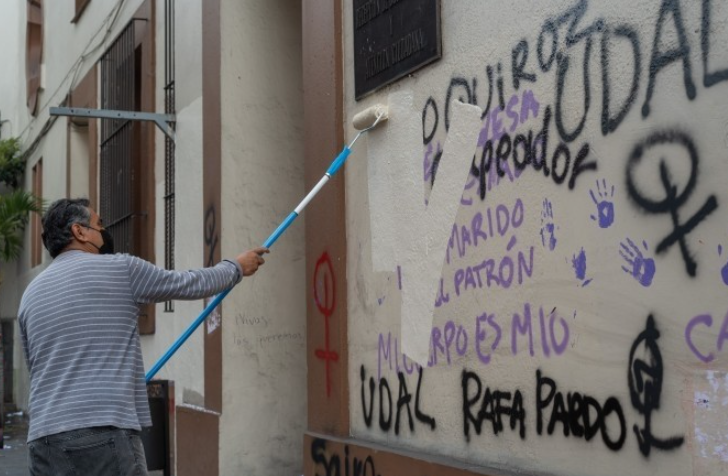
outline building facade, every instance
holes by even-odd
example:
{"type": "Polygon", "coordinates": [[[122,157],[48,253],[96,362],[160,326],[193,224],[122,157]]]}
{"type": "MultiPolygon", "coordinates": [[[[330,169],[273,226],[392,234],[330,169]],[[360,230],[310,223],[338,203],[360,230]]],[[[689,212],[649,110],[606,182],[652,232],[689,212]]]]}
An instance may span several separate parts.
{"type": "MultiPolygon", "coordinates": [[[[18,93],[1,97],[2,135],[20,136],[29,155],[25,185],[48,199],[86,194],[103,211],[107,204],[128,250],[167,268],[184,269],[207,265],[263,242],[355,135],[353,116],[378,104],[388,107],[389,119],[359,139],[347,162],[275,246],[262,273],[242,283],[158,375],[174,382],[175,469],[178,474],[325,475],[626,474],[725,475],[728,386],[728,277],[726,89],[728,85],[728,6],[712,0],[489,2],[478,0],[233,1],[225,0],[84,2],[14,2],[19,21],[7,27],[18,54],[6,49],[7,60],[30,65],[17,77],[2,77],[3,86],[18,93]],[[48,107],[63,106],[175,113],[174,144],[153,124],[50,117],[48,107]]],[[[173,302],[146,309],[140,319],[145,362],[149,368],[202,309],[203,303],[173,302]]],[[[49,262],[30,227],[23,257],[4,268],[0,297],[0,318],[12,324],[22,290],[49,262]]],[[[18,346],[14,346],[13,396],[20,406],[27,400],[27,378],[18,346]]]]}

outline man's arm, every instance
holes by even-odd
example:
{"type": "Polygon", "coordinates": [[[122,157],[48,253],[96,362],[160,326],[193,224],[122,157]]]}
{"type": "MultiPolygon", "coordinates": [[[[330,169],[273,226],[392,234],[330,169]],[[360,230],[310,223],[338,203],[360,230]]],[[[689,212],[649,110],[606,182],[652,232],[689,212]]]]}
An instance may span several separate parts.
{"type": "Polygon", "coordinates": [[[235,260],[225,260],[212,267],[186,271],[173,271],[165,270],[137,257],[128,256],[131,290],[136,301],[141,304],[160,302],[171,300],[193,300],[211,296],[230,288],[239,282],[243,276],[253,275],[264,261],[260,255],[269,251],[263,247],[240,254],[235,260]]]}

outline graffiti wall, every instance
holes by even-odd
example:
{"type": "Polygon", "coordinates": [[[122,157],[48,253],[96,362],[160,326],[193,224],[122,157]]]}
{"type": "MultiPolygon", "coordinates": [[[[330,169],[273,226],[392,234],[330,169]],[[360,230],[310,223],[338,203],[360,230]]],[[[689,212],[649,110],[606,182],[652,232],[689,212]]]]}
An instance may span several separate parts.
{"type": "MultiPolygon", "coordinates": [[[[357,102],[353,99],[353,78],[346,84],[346,118],[378,102],[389,106],[390,120],[367,135],[346,164],[347,199],[348,277],[328,275],[330,286],[348,287],[350,418],[353,438],[392,450],[432,456],[476,471],[551,474],[707,475],[728,473],[728,49],[728,3],[715,0],[488,2],[480,0],[442,1],[443,59],[357,102]]],[[[345,72],[353,69],[353,10],[345,1],[345,72]]],[[[337,474],[328,457],[317,446],[308,463],[316,474],[337,474]]],[[[361,462],[360,474],[388,475],[378,472],[361,462]]],[[[405,2],[381,2],[394,9],[405,2]]]]}

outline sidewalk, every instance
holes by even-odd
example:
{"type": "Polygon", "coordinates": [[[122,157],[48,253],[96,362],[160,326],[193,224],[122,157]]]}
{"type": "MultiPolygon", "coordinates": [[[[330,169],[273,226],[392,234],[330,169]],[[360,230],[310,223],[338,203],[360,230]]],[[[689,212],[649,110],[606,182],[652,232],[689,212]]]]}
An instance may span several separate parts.
{"type": "Polygon", "coordinates": [[[5,418],[3,448],[0,448],[0,476],[28,476],[27,457],[27,449],[26,442],[28,426],[27,425],[27,418],[22,412],[0,415],[0,418],[5,418]]]}

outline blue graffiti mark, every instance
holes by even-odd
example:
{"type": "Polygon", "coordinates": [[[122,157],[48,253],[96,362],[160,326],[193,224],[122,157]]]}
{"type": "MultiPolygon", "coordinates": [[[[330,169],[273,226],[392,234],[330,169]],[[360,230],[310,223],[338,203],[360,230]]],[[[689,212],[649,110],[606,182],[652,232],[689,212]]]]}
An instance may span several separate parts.
{"type": "MultiPolygon", "coordinates": [[[[721,269],[721,273],[722,279],[725,285],[728,285],[728,262],[726,262],[726,263],[721,269]]],[[[723,249],[722,245],[718,245],[718,252],[719,256],[722,256],[723,249]]]]}
{"type": "MultiPolygon", "coordinates": [[[[624,242],[620,243],[621,247],[619,252],[622,257],[631,267],[631,269],[623,265],[622,268],[626,273],[632,275],[643,287],[649,287],[651,284],[656,271],[654,259],[645,257],[642,252],[631,239],[627,238],[628,247],[624,242]]],[[[647,252],[648,246],[644,240],[642,243],[647,252]]]]}
{"type": "Polygon", "coordinates": [[[584,287],[588,285],[593,279],[586,279],[586,256],[585,252],[583,248],[581,248],[580,253],[572,256],[572,267],[574,268],[577,279],[582,280],[581,286],[584,287]]]}
{"type": "Polygon", "coordinates": [[[610,190],[605,179],[602,179],[601,184],[598,179],[596,182],[597,188],[597,195],[591,188],[589,192],[593,201],[597,206],[597,215],[591,215],[591,220],[598,221],[600,228],[607,228],[613,224],[615,216],[614,207],[612,200],[614,196],[615,187],[612,185],[610,190]]]}
{"type": "Polygon", "coordinates": [[[548,246],[549,250],[553,251],[556,247],[557,241],[555,234],[556,227],[554,223],[554,217],[552,204],[548,199],[544,199],[543,204],[543,208],[541,214],[541,221],[542,227],[540,232],[542,240],[542,243],[544,247],[548,246]]]}

